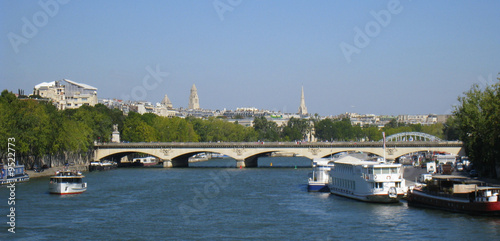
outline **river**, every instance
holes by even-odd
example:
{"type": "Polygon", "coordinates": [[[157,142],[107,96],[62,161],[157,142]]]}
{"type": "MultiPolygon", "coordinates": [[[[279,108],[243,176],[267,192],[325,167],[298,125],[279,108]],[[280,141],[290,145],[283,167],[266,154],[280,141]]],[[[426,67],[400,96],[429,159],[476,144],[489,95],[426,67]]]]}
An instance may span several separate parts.
{"type": "Polygon", "coordinates": [[[16,233],[8,233],[9,189],[3,186],[0,190],[0,205],[2,225],[0,240],[166,240],[352,240],[479,240],[496,240],[500,235],[500,218],[476,216],[410,207],[403,201],[397,204],[377,204],[365,203],[323,193],[308,193],[306,189],[307,177],[312,168],[307,168],[309,161],[299,158],[275,158],[259,158],[259,168],[235,168],[234,160],[217,160],[194,164],[189,168],[126,168],[103,172],[84,173],[89,188],[84,194],[61,196],[48,194],[48,177],[35,178],[26,183],[16,183],[15,197],[16,233]],[[234,168],[222,168],[229,165],[234,168]]]}

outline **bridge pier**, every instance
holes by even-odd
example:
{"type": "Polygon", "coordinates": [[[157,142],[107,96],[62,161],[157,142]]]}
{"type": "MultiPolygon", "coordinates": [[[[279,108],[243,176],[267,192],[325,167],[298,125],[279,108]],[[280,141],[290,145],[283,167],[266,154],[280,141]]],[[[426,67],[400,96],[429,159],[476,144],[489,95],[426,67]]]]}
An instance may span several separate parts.
{"type": "Polygon", "coordinates": [[[258,165],[257,161],[258,157],[257,156],[253,156],[245,159],[236,159],[237,162],[236,165],[237,168],[244,167],[257,167],[258,165]]]}
{"type": "Polygon", "coordinates": [[[170,160],[165,159],[164,161],[163,159],[163,167],[165,168],[169,168],[173,167],[172,161],[170,160]]]}
{"type": "Polygon", "coordinates": [[[184,159],[177,160],[173,159],[175,160],[164,159],[163,162],[163,167],[165,168],[182,167],[188,167],[188,160],[182,160],[184,159]]]}
{"type": "Polygon", "coordinates": [[[246,167],[245,162],[245,160],[236,160],[237,164],[236,162],[236,167],[238,168],[242,168],[246,167]]]}

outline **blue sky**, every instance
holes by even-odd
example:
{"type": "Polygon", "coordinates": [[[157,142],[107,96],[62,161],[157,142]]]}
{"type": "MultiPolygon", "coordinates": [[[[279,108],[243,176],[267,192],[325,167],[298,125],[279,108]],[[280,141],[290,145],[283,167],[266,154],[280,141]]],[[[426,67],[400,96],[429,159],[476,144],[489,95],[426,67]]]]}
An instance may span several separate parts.
{"type": "Polygon", "coordinates": [[[494,83],[500,70],[500,1],[252,1],[248,0],[168,1],[89,1],[73,0],[66,3],[53,0],[29,1],[0,1],[0,49],[0,88],[16,92],[19,88],[30,94],[36,84],[65,78],[97,87],[99,98],[142,99],[153,102],[160,102],[166,93],[176,107],[187,107],[190,88],[196,83],[202,108],[215,109],[249,107],[296,113],[300,102],[300,87],[304,86],[306,102],[309,112],[324,115],[334,115],[346,112],[382,114],[448,114],[460,95],[474,84],[494,83]],[[341,46],[350,46],[349,51],[341,46]]]}

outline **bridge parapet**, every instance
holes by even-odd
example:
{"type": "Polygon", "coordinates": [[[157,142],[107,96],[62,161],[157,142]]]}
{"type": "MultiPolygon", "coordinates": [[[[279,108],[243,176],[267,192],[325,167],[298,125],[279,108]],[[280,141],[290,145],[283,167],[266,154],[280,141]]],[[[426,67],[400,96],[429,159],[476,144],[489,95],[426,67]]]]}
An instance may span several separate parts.
{"type": "MultiPolygon", "coordinates": [[[[365,147],[383,147],[383,142],[267,142],[263,143],[255,142],[222,142],[218,143],[206,142],[186,142],[182,143],[170,142],[139,142],[137,143],[99,143],[93,146],[95,149],[104,148],[160,148],[164,147],[187,148],[233,148],[237,147],[258,148],[272,148],[276,147],[285,148],[298,148],[321,147],[321,148],[354,146],[365,147]]],[[[443,146],[456,147],[464,145],[461,141],[443,141],[439,142],[433,141],[402,141],[398,142],[390,142],[385,144],[388,146],[407,147],[424,146],[436,146],[445,147],[443,146]]]]}

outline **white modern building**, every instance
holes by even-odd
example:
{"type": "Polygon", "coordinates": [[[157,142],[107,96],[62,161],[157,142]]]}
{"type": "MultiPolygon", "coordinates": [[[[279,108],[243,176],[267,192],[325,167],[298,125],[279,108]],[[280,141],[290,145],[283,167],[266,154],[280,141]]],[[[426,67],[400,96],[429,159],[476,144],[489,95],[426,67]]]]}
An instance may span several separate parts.
{"type": "Polygon", "coordinates": [[[87,105],[93,106],[98,103],[97,92],[97,88],[93,87],[89,85],[75,82],[67,79],[57,81],[49,82],[44,82],[39,84],[35,86],[33,94],[41,96],[41,97],[51,99],[56,106],[59,110],[80,108],[80,106],[87,105]]]}

